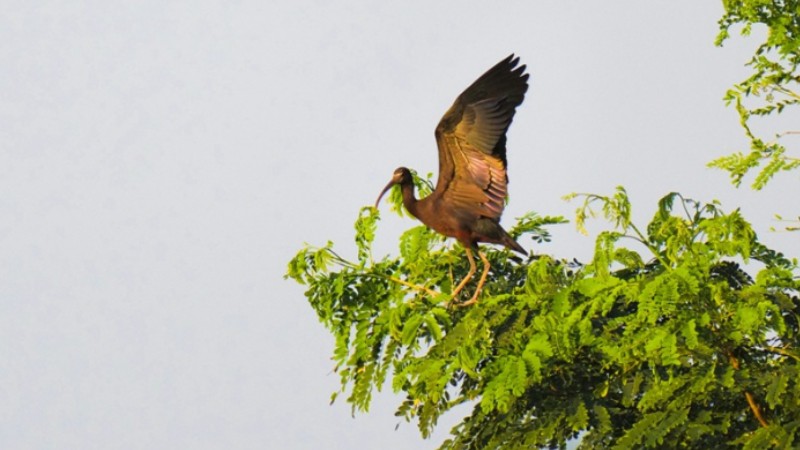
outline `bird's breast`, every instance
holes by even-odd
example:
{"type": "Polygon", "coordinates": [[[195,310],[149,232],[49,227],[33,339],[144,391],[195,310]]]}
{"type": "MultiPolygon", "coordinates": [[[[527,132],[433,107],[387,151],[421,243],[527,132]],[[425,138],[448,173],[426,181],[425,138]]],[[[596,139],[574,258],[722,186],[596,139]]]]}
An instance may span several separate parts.
{"type": "Polygon", "coordinates": [[[446,202],[439,199],[432,199],[429,202],[426,197],[419,206],[417,218],[438,233],[461,240],[467,239],[471,232],[471,228],[475,221],[479,217],[473,217],[473,214],[454,208],[446,202]]]}

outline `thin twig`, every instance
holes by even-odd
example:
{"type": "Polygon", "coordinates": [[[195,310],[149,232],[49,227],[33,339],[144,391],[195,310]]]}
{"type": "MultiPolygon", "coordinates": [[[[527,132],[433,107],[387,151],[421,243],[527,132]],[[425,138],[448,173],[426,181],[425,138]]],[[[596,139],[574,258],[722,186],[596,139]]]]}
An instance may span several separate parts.
{"type": "Polygon", "coordinates": [[[762,416],[759,408],[750,392],[745,391],[745,396],[751,409],[759,422],[761,426],[767,428],[769,425],[762,416]]]}
{"type": "Polygon", "coordinates": [[[800,95],[799,95],[795,92],[789,89],[779,85],[778,86],[774,86],[773,89],[778,91],[798,101],[800,101],[800,95]]]}
{"type": "Polygon", "coordinates": [[[357,264],[353,263],[342,257],[332,249],[328,248],[329,249],[325,249],[328,253],[332,255],[334,261],[340,265],[344,267],[351,268],[357,268],[358,266],[357,264]]]}
{"type": "Polygon", "coordinates": [[[693,221],[693,217],[689,212],[686,206],[687,201],[686,200],[681,194],[677,194],[677,195],[681,202],[681,204],[686,215],[689,221],[693,221]]]}
{"type": "MultiPolygon", "coordinates": [[[[751,393],[745,389],[745,396],[751,410],[762,427],[768,427],[769,425],[763,417],[759,407],[751,393]]],[[[729,353],[728,355],[730,360],[731,364],[735,370],[738,370],[740,366],[738,359],[729,353]]]]}
{"type": "Polygon", "coordinates": [[[378,278],[394,282],[413,289],[424,292],[435,298],[439,293],[423,286],[417,285],[392,276],[374,273],[362,273],[358,274],[351,274],[350,277],[357,278],[362,276],[369,277],[378,278]]]}
{"type": "Polygon", "coordinates": [[[648,243],[645,237],[635,225],[632,222],[629,226],[639,237],[641,241],[650,251],[657,260],[659,260],[667,272],[671,272],[672,268],[668,262],[669,261],[664,260],[660,254],[655,247],[648,243]]]}
{"type": "Polygon", "coordinates": [[[800,361],[800,357],[790,352],[783,348],[779,347],[768,346],[764,346],[764,350],[765,350],[771,353],[777,354],[795,359],[795,360],[800,361]]]}
{"type": "Polygon", "coordinates": [[[782,133],[778,133],[776,136],[777,138],[781,138],[786,135],[800,135],[800,131],[786,131],[782,133]]]}
{"type": "Polygon", "coordinates": [[[425,292],[429,295],[434,298],[439,295],[439,294],[432,290],[426,287],[413,284],[392,276],[385,276],[386,279],[416,290],[425,292]]]}

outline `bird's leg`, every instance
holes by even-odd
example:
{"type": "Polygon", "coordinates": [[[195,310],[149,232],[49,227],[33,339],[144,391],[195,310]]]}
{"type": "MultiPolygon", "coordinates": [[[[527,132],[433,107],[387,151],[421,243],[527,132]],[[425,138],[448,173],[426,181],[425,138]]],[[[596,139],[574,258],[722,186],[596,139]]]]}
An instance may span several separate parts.
{"type": "Polygon", "coordinates": [[[467,306],[476,303],[477,299],[486,280],[490,268],[490,264],[484,253],[478,250],[478,254],[484,265],[484,269],[482,273],[479,281],[475,289],[475,291],[471,299],[467,301],[460,304],[460,306],[467,306]]]}
{"type": "Polygon", "coordinates": [[[469,247],[465,247],[467,257],[470,264],[470,268],[468,273],[456,287],[453,291],[451,301],[455,299],[466,284],[472,277],[475,273],[476,269],[476,265],[473,257],[471,249],[469,247]]]}

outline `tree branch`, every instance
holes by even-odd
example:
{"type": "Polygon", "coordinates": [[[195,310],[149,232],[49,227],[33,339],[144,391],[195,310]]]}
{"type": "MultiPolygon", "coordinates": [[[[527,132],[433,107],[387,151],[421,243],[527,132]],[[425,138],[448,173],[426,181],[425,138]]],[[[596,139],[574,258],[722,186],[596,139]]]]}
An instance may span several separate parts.
{"type": "Polygon", "coordinates": [[[765,428],[769,426],[761,414],[760,410],[751,393],[745,390],[745,396],[749,405],[755,416],[761,425],[761,426],[765,428]]]}
{"type": "MultiPolygon", "coordinates": [[[[763,417],[759,407],[751,393],[745,389],[745,396],[749,406],[751,410],[762,427],[768,427],[769,425],[763,417]]],[[[737,358],[735,358],[731,353],[727,353],[731,364],[735,370],[739,370],[740,364],[737,358]]]]}

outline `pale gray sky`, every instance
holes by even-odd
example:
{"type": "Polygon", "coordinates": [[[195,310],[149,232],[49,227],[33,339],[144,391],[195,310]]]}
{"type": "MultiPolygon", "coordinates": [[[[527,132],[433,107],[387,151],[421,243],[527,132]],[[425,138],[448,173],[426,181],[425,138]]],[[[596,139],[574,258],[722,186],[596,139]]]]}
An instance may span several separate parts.
{"type": "MultiPolygon", "coordinates": [[[[780,192],[797,192],[797,175],[784,176],[761,193],[732,189],[725,174],[703,167],[712,158],[746,146],[734,112],[720,101],[727,86],[748,74],[742,65],[757,42],[735,39],[722,49],[713,47],[720,2],[633,1],[386,2],[304,1],[161,2],[4,2],[0,8],[0,268],[0,448],[9,449],[373,449],[435,448],[456,418],[450,416],[431,441],[422,441],[414,427],[392,416],[398,398],[378,394],[372,413],[351,418],[345,402],[328,406],[329,394],[339,386],[329,358],[333,343],[303,298],[303,288],[281,279],[288,259],[307,241],[319,245],[332,238],[346,254],[353,254],[352,224],[360,206],[371,203],[396,167],[403,164],[425,173],[437,167],[433,127],[458,93],[479,75],[511,52],[519,54],[531,73],[531,87],[509,133],[510,195],[505,224],[528,210],[570,217],[576,205],[563,203],[560,196],[573,191],[608,193],[619,183],[628,187],[639,220],[649,220],[658,198],[673,189],[700,200],[720,199],[727,210],[740,206],[765,240],[797,256],[797,236],[767,232],[773,213],[798,214],[800,199],[780,192]]],[[[556,241],[534,249],[561,257],[589,258],[594,242],[565,224],[556,233],[556,241]]],[[[389,215],[385,208],[377,248],[390,253],[400,232],[416,223],[389,215]]]]}

